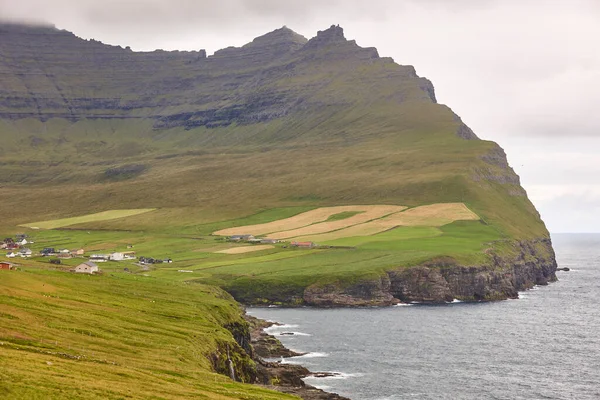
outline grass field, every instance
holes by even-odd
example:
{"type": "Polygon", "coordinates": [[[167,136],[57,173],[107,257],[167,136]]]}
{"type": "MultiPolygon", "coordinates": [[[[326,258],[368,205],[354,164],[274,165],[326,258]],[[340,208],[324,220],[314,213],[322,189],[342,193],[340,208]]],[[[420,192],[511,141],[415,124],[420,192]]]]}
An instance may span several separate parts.
{"type": "Polygon", "coordinates": [[[93,222],[106,221],[128,217],[150,212],[156,209],[130,209],[128,210],[110,210],[92,214],[75,217],[52,220],[29,223],[18,225],[20,226],[35,229],[53,229],[93,222]]]}
{"type": "MultiPolygon", "coordinates": [[[[88,253],[134,250],[137,255],[161,259],[172,258],[174,264],[159,264],[145,270],[131,262],[110,262],[99,265],[102,270],[112,273],[122,273],[125,267],[131,272],[170,282],[191,281],[216,285],[229,291],[239,300],[247,303],[284,302],[300,298],[306,286],[331,282],[350,282],[367,277],[375,277],[390,269],[413,265],[441,256],[451,257],[468,266],[486,261],[485,249],[504,239],[499,231],[481,221],[462,204],[436,204],[413,208],[399,212],[396,206],[372,207],[370,212],[365,206],[330,207],[326,209],[279,208],[240,218],[202,225],[183,234],[175,234],[171,231],[109,230],[111,222],[120,227],[121,220],[103,221],[102,230],[95,230],[84,224],[77,225],[78,229],[43,230],[31,231],[35,241],[32,250],[38,251],[45,247],[84,248],[88,253]],[[273,246],[243,245],[226,242],[223,237],[208,234],[212,232],[224,232],[223,226],[244,226],[243,231],[252,231],[251,226],[257,226],[259,231],[286,228],[285,221],[308,223],[316,220],[327,221],[328,217],[345,213],[346,218],[322,223],[332,227],[343,226],[357,217],[364,222],[327,233],[308,236],[326,248],[308,249],[291,248],[283,242],[273,246]],[[381,224],[392,218],[406,213],[410,214],[409,223],[403,226],[396,220],[382,232],[381,224]],[[369,231],[374,223],[380,223],[375,231],[369,231]],[[464,220],[451,222],[456,217],[464,220]],[[193,271],[183,274],[178,270],[193,271]]],[[[36,257],[26,262],[33,266],[48,268],[48,260],[36,257]]],[[[64,261],[64,269],[81,263],[81,258],[64,261]]],[[[321,223],[304,225],[308,228],[318,227],[321,223]]],[[[225,228],[235,232],[241,228],[225,228]]]]}
{"type": "Polygon", "coordinates": [[[259,251],[265,250],[272,249],[275,247],[271,245],[256,245],[254,246],[244,246],[231,248],[223,250],[216,251],[216,253],[229,254],[241,254],[259,251]]]}
{"type": "Polygon", "coordinates": [[[430,227],[446,225],[459,220],[480,220],[478,216],[462,203],[440,203],[416,207],[407,210],[402,206],[354,206],[321,208],[303,213],[293,217],[264,224],[237,227],[218,231],[213,234],[220,235],[245,233],[258,235],[262,232],[267,232],[269,237],[275,239],[293,239],[299,241],[313,241],[324,244],[340,239],[352,237],[364,237],[373,235],[402,226],[423,226],[430,227]],[[324,222],[320,222],[326,215],[330,215],[324,222]],[[298,227],[301,222],[308,225],[298,227]],[[279,228],[281,231],[272,231],[279,228]]]}
{"type": "MultiPolygon", "coordinates": [[[[19,271],[0,271],[0,397],[8,399],[146,399],[150,398],[171,399],[203,398],[208,399],[287,399],[293,397],[271,392],[255,386],[232,382],[228,377],[213,372],[212,356],[219,354],[222,359],[227,345],[233,352],[237,345],[225,325],[241,322],[238,306],[218,289],[204,285],[164,281],[136,274],[108,273],[101,276],[85,276],[36,268],[23,268],[19,271]]],[[[250,360],[239,357],[234,359],[241,371],[244,362],[251,368],[250,360]]]]}

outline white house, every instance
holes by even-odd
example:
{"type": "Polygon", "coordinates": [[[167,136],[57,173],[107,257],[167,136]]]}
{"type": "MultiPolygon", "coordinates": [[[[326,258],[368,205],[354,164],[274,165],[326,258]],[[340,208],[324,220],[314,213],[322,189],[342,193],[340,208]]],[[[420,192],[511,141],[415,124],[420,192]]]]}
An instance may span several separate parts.
{"type": "Polygon", "coordinates": [[[110,257],[109,255],[97,254],[92,254],[89,259],[90,261],[95,262],[104,262],[108,261],[110,257]]]}
{"type": "Polygon", "coordinates": [[[19,245],[23,246],[27,244],[28,243],[30,243],[26,240],[28,239],[22,238],[24,239],[20,239],[15,242],[16,243],[19,245]]]}
{"type": "Polygon", "coordinates": [[[109,255],[109,259],[112,261],[123,261],[125,258],[124,254],[120,252],[114,252],[109,255]]]}
{"type": "Polygon", "coordinates": [[[76,273],[83,273],[92,274],[99,271],[99,270],[98,266],[94,263],[90,261],[81,264],[76,267],[75,270],[76,273]]]}
{"type": "Polygon", "coordinates": [[[6,257],[11,258],[13,258],[17,256],[18,254],[14,252],[10,252],[6,254],[6,257]]]}
{"type": "Polygon", "coordinates": [[[27,248],[24,248],[20,250],[19,253],[20,256],[25,258],[26,257],[30,257],[32,256],[32,252],[31,250],[27,248]]]}

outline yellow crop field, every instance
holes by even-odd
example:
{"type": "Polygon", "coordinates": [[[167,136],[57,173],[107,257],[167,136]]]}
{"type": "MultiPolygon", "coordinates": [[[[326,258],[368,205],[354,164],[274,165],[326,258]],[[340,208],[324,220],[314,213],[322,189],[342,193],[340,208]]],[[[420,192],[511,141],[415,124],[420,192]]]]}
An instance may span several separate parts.
{"type": "Polygon", "coordinates": [[[220,230],[213,233],[214,235],[227,236],[239,234],[265,235],[266,234],[301,228],[310,225],[325,221],[333,215],[345,212],[365,212],[372,208],[385,207],[396,207],[398,211],[406,207],[396,206],[380,206],[360,205],[358,206],[345,206],[323,207],[296,215],[292,217],[262,224],[243,226],[220,230]]]}
{"type": "MultiPolygon", "coordinates": [[[[268,234],[268,238],[279,239],[293,239],[299,241],[325,242],[342,238],[374,235],[401,226],[422,226],[439,227],[460,220],[479,220],[478,216],[463,203],[439,203],[412,208],[407,210],[405,206],[376,205],[326,207],[313,210],[288,218],[264,224],[232,228],[214,232],[218,235],[247,234],[259,235],[268,234]],[[345,219],[327,221],[328,217],[343,212],[361,212],[345,219]]],[[[255,247],[243,247],[235,249],[251,249],[255,247]]],[[[228,253],[228,251],[219,252],[228,253]]]]}
{"type": "Polygon", "coordinates": [[[254,246],[244,246],[231,248],[224,250],[217,251],[214,253],[229,254],[241,254],[258,251],[270,249],[274,248],[274,246],[270,245],[256,245],[254,246]]]}
{"type": "Polygon", "coordinates": [[[388,215],[396,213],[407,208],[402,206],[378,205],[370,206],[358,206],[363,208],[355,211],[362,211],[361,213],[345,219],[335,221],[318,223],[296,229],[283,231],[275,233],[269,235],[270,238],[277,239],[285,239],[307,235],[311,235],[324,233],[341,230],[346,228],[363,224],[369,221],[376,220],[388,215]]]}
{"type": "Polygon", "coordinates": [[[35,229],[54,229],[74,225],[91,222],[105,221],[127,217],[142,214],[156,210],[153,208],[148,209],[135,209],[113,210],[109,210],[97,213],[75,217],[29,223],[18,225],[20,226],[35,229]]]}
{"type": "Polygon", "coordinates": [[[413,208],[405,211],[395,213],[382,218],[365,223],[348,227],[344,229],[318,235],[309,235],[293,238],[299,241],[307,241],[324,242],[349,237],[364,236],[368,236],[387,231],[399,226],[424,226],[439,227],[460,220],[479,220],[478,216],[470,210],[462,203],[439,203],[437,204],[427,205],[413,208]]]}

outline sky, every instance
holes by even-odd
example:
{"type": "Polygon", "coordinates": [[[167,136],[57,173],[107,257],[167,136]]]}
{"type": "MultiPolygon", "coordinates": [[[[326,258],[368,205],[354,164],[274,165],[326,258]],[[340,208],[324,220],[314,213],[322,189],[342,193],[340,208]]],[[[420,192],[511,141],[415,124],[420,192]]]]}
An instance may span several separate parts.
{"type": "Polygon", "coordinates": [[[414,65],[419,75],[429,78],[435,86],[438,101],[449,106],[483,139],[497,141],[506,151],[511,165],[521,177],[522,183],[551,232],[600,232],[600,110],[600,52],[597,44],[600,37],[600,0],[254,0],[0,0],[0,19],[48,22],[86,39],[93,38],[111,44],[129,46],[135,50],[207,50],[209,54],[221,48],[242,45],[263,34],[285,25],[308,38],[336,23],[342,26],[348,39],[355,39],[362,47],[377,47],[381,56],[393,57],[397,63],[414,65]]]}

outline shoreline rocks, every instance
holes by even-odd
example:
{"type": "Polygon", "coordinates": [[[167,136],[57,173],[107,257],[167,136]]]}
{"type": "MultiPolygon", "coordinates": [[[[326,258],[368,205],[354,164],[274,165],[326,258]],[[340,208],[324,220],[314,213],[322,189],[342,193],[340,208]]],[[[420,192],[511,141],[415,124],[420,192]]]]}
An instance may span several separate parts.
{"type": "Polygon", "coordinates": [[[276,323],[261,320],[246,314],[244,317],[250,326],[250,342],[253,348],[253,358],[257,366],[257,384],[273,390],[298,396],[305,400],[351,400],[334,393],[329,393],[306,384],[302,379],[310,376],[321,377],[335,376],[335,373],[323,372],[312,372],[300,365],[266,361],[265,358],[274,358],[278,357],[287,358],[302,355],[284,347],[277,338],[263,331],[276,323]]]}

